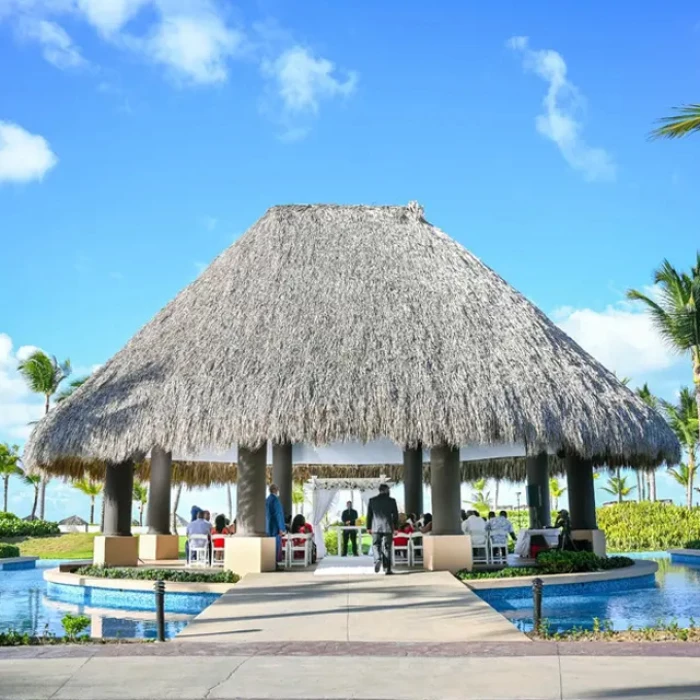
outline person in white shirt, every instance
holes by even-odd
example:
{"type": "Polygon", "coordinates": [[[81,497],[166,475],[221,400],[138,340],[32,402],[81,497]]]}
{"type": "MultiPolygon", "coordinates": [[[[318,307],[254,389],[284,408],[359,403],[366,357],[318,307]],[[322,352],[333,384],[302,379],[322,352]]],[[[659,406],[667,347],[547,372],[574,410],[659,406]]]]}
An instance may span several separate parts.
{"type": "Polygon", "coordinates": [[[462,523],[462,530],[465,535],[471,535],[475,534],[484,536],[486,528],[486,522],[479,516],[477,512],[472,510],[467,513],[467,518],[462,523]]]}
{"type": "Polygon", "coordinates": [[[197,519],[192,521],[188,524],[186,533],[188,538],[192,535],[210,535],[211,531],[211,524],[204,519],[205,511],[199,511],[197,515],[197,519]]]}

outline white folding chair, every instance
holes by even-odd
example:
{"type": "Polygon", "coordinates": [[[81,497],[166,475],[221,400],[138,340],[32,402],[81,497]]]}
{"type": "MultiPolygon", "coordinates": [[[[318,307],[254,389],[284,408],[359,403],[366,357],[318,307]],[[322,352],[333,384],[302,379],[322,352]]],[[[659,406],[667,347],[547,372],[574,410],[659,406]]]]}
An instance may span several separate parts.
{"type": "Polygon", "coordinates": [[[486,533],[477,532],[475,533],[470,533],[472,550],[472,561],[474,565],[489,564],[488,548],[488,542],[486,533]]]}
{"type": "Polygon", "coordinates": [[[286,536],[285,559],[285,564],[286,568],[291,568],[295,566],[308,567],[311,563],[312,556],[311,553],[312,540],[313,536],[311,533],[297,533],[295,534],[290,534],[286,536]],[[302,557],[296,557],[296,553],[303,553],[302,557]]]}
{"type": "Polygon", "coordinates": [[[223,568],[224,566],[225,538],[221,536],[212,537],[211,562],[211,566],[214,568],[223,568]],[[220,543],[222,546],[216,546],[216,543],[220,543]]]}
{"type": "Polygon", "coordinates": [[[489,560],[491,564],[507,566],[507,554],[508,548],[507,537],[507,533],[500,531],[495,531],[490,533],[489,534],[489,560]]]}
{"type": "MultiPolygon", "coordinates": [[[[410,539],[407,533],[405,536],[406,541],[406,545],[396,545],[393,539],[392,542],[392,549],[391,553],[392,559],[392,565],[394,568],[397,564],[401,565],[410,566],[410,539]]],[[[402,535],[398,536],[402,538],[402,535]]]]}
{"type": "Polygon", "coordinates": [[[409,565],[412,566],[423,565],[423,533],[419,532],[415,532],[410,535],[409,542],[409,565]]]}
{"type": "Polygon", "coordinates": [[[209,537],[206,535],[190,535],[188,538],[188,546],[187,567],[209,567],[210,563],[209,558],[209,537]]]}

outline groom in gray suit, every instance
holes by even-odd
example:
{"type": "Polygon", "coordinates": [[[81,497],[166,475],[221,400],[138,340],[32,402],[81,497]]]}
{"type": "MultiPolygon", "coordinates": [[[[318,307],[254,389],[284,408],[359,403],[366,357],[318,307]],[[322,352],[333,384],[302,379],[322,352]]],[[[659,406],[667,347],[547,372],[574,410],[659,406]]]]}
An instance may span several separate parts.
{"type": "Polygon", "coordinates": [[[379,573],[382,564],[386,575],[393,574],[391,556],[391,550],[393,535],[398,530],[398,510],[396,500],[389,495],[389,486],[383,483],[379,488],[379,495],[370,499],[367,514],[367,528],[373,539],[373,548],[375,573],[379,573]]]}

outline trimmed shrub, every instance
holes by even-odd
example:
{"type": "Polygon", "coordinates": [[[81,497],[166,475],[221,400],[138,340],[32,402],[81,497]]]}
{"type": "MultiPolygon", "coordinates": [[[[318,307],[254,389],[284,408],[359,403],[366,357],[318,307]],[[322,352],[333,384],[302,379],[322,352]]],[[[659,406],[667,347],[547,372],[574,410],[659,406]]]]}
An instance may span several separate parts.
{"type": "Polygon", "coordinates": [[[0,559],[7,558],[12,558],[20,556],[20,552],[19,547],[9,544],[0,543],[0,559]]]}
{"type": "Polygon", "coordinates": [[[700,549],[700,540],[695,539],[697,540],[691,540],[685,543],[685,544],[683,548],[688,549],[700,549]]]}
{"type": "Polygon", "coordinates": [[[503,578],[509,578],[521,576],[542,576],[567,573],[579,573],[599,571],[623,568],[634,565],[634,561],[628,557],[619,556],[609,557],[600,557],[590,552],[575,552],[550,550],[539,554],[534,567],[507,567],[498,571],[482,572],[475,572],[461,571],[456,574],[459,579],[464,580],[503,578]]]}
{"type": "Polygon", "coordinates": [[[222,571],[214,573],[189,571],[174,569],[135,568],[113,568],[93,566],[87,566],[76,569],[76,574],[98,578],[143,580],[154,581],[158,580],[187,583],[226,583],[235,584],[240,580],[240,576],[230,571],[222,571]]]}
{"type": "Polygon", "coordinates": [[[691,508],[657,502],[627,502],[620,504],[614,504],[597,509],[597,526],[605,532],[608,551],[656,551],[680,547],[691,541],[700,540],[700,508],[691,508]]]}
{"type": "Polygon", "coordinates": [[[324,532],[324,540],[328,555],[338,555],[338,538],[336,530],[328,530],[324,532]]]}
{"type": "Polygon", "coordinates": [[[25,521],[11,513],[0,513],[0,537],[16,537],[29,536],[36,537],[51,536],[60,534],[58,523],[41,520],[25,521]]]}

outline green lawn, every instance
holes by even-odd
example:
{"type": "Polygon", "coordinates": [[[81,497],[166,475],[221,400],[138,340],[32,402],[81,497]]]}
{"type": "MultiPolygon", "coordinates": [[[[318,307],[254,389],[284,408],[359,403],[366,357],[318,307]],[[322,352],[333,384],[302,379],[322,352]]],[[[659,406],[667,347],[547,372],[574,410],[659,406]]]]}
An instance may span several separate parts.
{"type": "MultiPolygon", "coordinates": [[[[0,542],[5,542],[15,544],[19,547],[21,556],[37,556],[44,559],[93,559],[94,533],[69,533],[56,536],[35,538],[31,537],[5,538],[0,538],[0,542]]],[[[179,544],[180,557],[184,557],[185,537],[179,537],[179,544]]]]}

